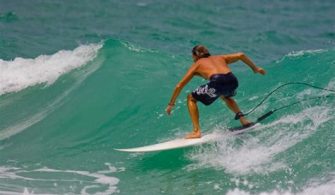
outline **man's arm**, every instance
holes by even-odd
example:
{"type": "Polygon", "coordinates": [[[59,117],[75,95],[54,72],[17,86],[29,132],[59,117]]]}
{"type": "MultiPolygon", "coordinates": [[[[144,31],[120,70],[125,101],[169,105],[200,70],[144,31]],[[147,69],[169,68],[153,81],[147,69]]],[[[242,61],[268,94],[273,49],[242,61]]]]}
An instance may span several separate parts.
{"type": "Polygon", "coordinates": [[[175,105],[175,102],[178,96],[183,88],[193,77],[197,67],[197,64],[193,64],[189,70],[187,72],[182,79],[176,86],[167,108],[166,110],[168,114],[170,114],[173,106],[175,105]]]}
{"type": "Polygon", "coordinates": [[[225,59],[225,60],[227,64],[233,63],[239,60],[243,61],[246,64],[256,73],[259,73],[264,75],[266,72],[262,68],[258,67],[252,62],[250,58],[245,55],[244,53],[240,52],[237,53],[229,54],[221,56],[225,59]]]}

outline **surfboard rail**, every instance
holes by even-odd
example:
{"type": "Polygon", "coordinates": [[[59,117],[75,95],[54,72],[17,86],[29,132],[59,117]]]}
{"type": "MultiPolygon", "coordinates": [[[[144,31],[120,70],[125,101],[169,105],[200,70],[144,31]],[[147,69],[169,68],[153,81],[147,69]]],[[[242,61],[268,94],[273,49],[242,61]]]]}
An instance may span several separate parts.
{"type": "Polygon", "coordinates": [[[244,127],[228,128],[229,131],[225,134],[220,133],[216,132],[208,134],[205,135],[200,138],[190,139],[180,138],[176,139],[151,145],[144,146],[131,148],[116,148],[113,150],[124,152],[135,152],[133,153],[153,152],[169,150],[194,146],[217,141],[221,136],[228,135],[236,135],[240,134],[257,126],[258,122],[251,125],[252,126],[244,127]]]}

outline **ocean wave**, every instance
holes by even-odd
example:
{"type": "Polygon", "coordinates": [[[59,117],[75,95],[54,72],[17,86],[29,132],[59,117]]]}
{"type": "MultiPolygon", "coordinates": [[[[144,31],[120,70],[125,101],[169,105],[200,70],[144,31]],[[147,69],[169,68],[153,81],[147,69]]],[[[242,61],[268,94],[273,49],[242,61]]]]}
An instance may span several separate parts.
{"type": "MultiPolygon", "coordinates": [[[[70,59],[65,59],[61,66],[53,69],[47,73],[44,78],[38,78],[38,75],[31,74],[32,78],[27,74],[23,77],[31,78],[27,80],[27,82],[21,82],[23,81],[12,76],[13,81],[17,81],[17,86],[16,90],[21,89],[21,90],[30,85],[36,85],[44,79],[47,85],[50,85],[56,81],[58,77],[75,68],[76,67],[69,64],[75,65],[69,61],[76,62],[76,66],[82,66],[92,60],[96,56],[98,51],[102,46],[97,44],[93,44],[85,46],[81,46],[72,51],[59,52],[47,58],[50,60],[44,61],[48,64],[56,64],[56,60],[51,60],[56,56],[63,56],[70,55],[70,59]],[[59,54],[65,52],[66,55],[59,54]],[[67,64],[72,67],[66,67],[67,64]],[[80,59],[81,57],[86,59],[80,59]]],[[[81,75],[76,79],[72,85],[59,94],[46,105],[38,112],[29,114],[25,117],[17,121],[11,125],[0,130],[0,141],[7,139],[21,132],[42,120],[51,113],[64,103],[64,98],[68,96],[73,90],[80,86],[80,85],[85,79],[99,68],[103,60],[98,60],[79,74],[81,75]]],[[[15,71],[10,72],[8,69],[9,74],[15,75],[15,72],[20,72],[24,74],[25,67],[20,68],[21,66],[18,64],[13,64],[18,67],[18,69],[12,69],[15,71]]],[[[36,63],[32,63],[29,65],[38,64],[35,66],[41,67],[43,65],[36,62],[36,60],[29,60],[36,63]]],[[[43,74],[43,70],[38,70],[39,74],[43,74]]],[[[13,102],[10,101],[6,104],[10,104],[13,102]]],[[[2,146],[0,150],[4,148],[6,146],[2,146]]],[[[6,84],[0,83],[1,84],[5,85],[6,84]]],[[[15,88],[10,88],[13,90],[15,88]]],[[[6,83],[9,84],[10,82],[6,83]]]]}
{"type": "Polygon", "coordinates": [[[60,76],[84,65],[95,58],[99,50],[102,46],[102,44],[91,44],[87,45],[82,45],[78,47],[73,50],[62,50],[52,55],[41,55],[33,59],[27,59],[18,57],[11,61],[0,60],[0,95],[13,92],[17,92],[29,87],[39,84],[43,84],[50,85],[54,83],[60,76]]]}

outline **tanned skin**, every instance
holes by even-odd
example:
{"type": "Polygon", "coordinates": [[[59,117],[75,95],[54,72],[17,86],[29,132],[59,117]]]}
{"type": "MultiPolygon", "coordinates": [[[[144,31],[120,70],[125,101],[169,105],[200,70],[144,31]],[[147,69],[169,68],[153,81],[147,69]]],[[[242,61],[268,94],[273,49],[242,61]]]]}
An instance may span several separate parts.
{"type": "MultiPolygon", "coordinates": [[[[170,101],[166,109],[167,114],[170,115],[177,98],[184,86],[195,76],[199,76],[207,80],[214,74],[225,74],[231,72],[231,70],[228,65],[237,61],[240,60],[250,67],[254,73],[258,73],[263,75],[267,73],[265,70],[257,66],[244,54],[244,53],[240,52],[231,54],[223,55],[210,56],[206,58],[201,58],[193,54],[192,57],[194,62],[180,82],[176,86],[170,101]]],[[[197,100],[193,98],[190,93],[187,97],[187,103],[189,112],[193,125],[193,130],[191,133],[187,134],[185,138],[189,139],[192,138],[201,138],[201,132],[199,122],[199,114],[197,104],[197,100]]],[[[221,96],[221,99],[225,102],[229,109],[236,113],[241,112],[237,104],[233,98],[221,96]]],[[[242,125],[247,125],[251,123],[244,117],[241,117],[240,121],[242,125]]]]}

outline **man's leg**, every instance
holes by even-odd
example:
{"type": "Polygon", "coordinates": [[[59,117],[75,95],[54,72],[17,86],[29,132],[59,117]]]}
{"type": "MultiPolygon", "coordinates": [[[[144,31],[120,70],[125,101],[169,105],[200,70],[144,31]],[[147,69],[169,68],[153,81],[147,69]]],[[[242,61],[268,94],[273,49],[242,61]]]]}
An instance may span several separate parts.
{"type": "Polygon", "coordinates": [[[188,134],[186,137],[187,139],[194,138],[200,138],[201,136],[201,134],[199,122],[199,114],[196,99],[195,100],[192,96],[192,94],[189,94],[187,98],[187,103],[189,112],[193,125],[193,132],[188,134]]]}
{"type": "MultiPolygon", "coordinates": [[[[239,112],[241,112],[240,109],[234,99],[231,99],[233,98],[221,96],[221,99],[224,100],[229,109],[233,111],[235,114],[239,112]]],[[[250,120],[249,122],[245,117],[241,116],[240,119],[240,121],[242,125],[246,125],[250,124],[250,120]]]]}

